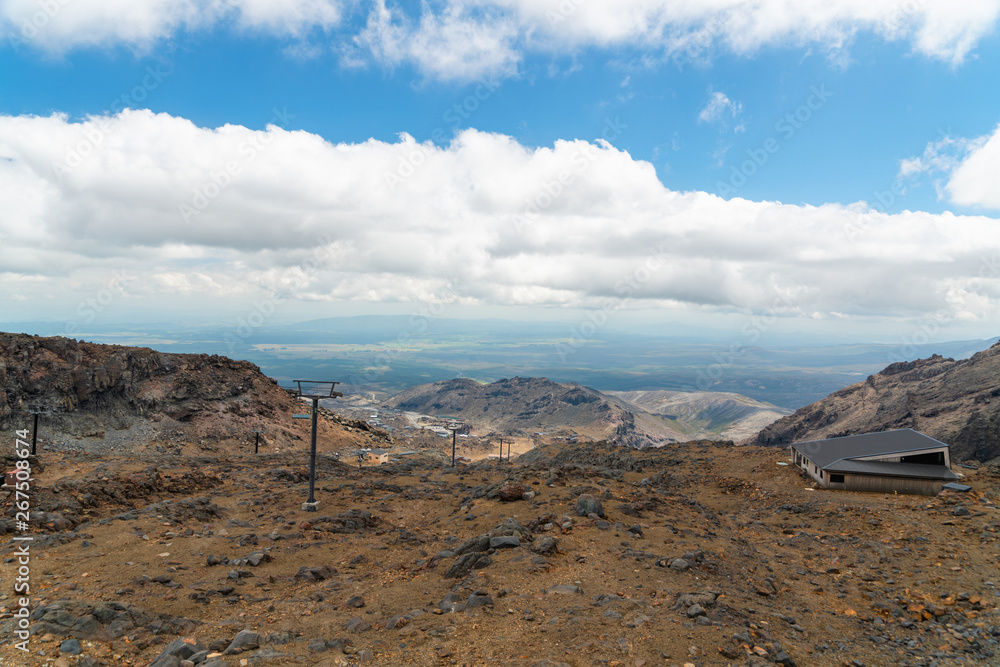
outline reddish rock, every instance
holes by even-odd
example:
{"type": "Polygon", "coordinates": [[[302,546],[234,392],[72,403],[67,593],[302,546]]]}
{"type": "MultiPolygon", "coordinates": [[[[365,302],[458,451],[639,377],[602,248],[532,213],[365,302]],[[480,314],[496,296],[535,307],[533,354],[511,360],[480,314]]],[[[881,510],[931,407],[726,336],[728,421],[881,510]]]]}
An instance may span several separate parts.
{"type": "Polygon", "coordinates": [[[506,481],[500,488],[497,493],[500,500],[508,502],[520,500],[525,491],[525,487],[522,483],[514,481],[506,481]]]}

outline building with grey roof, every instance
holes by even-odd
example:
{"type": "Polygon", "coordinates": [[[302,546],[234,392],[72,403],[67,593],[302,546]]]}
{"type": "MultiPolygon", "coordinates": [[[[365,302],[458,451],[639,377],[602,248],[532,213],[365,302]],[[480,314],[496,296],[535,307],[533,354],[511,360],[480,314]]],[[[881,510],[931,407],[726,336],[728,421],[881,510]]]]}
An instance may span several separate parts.
{"type": "Polygon", "coordinates": [[[889,431],[832,438],[795,443],[791,445],[793,459],[797,467],[825,488],[856,491],[886,492],[937,495],[945,484],[961,478],[951,470],[950,450],[949,445],[911,429],[889,431]]]}

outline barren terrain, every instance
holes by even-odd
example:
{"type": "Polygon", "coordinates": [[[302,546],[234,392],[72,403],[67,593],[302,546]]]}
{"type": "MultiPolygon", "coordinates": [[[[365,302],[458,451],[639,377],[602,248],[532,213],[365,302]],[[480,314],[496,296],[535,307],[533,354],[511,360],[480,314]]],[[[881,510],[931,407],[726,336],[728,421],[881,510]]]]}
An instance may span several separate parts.
{"type": "Polygon", "coordinates": [[[205,457],[163,456],[155,451],[128,457],[45,452],[34,482],[31,563],[32,636],[29,656],[12,648],[14,542],[4,544],[0,665],[180,665],[187,656],[208,667],[251,665],[515,665],[519,666],[788,665],[996,665],[1000,625],[996,616],[1000,515],[994,504],[1000,487],[998,468],[964,469],[975,492],[930,498],[814,490],[785,463],[785,450],[696,443],[639,451],[598,443],[541,447],[505,465],[485,461],[452,469],[434,451],[383,467],[357,469],[321,455],[316,514],[301,511],[307,492],[306,448],[273,456],[221,450],[205,457]]]}

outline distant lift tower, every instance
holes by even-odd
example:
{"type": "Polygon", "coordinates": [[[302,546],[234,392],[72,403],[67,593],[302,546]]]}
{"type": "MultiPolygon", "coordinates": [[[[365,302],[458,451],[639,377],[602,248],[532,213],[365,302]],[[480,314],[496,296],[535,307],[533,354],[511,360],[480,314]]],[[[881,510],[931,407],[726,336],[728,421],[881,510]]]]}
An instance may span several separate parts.
{"type": "Polygon", "coordinates": [[[298,396],[310,399],[312,403],[311,421],[312,425],[311,434],[309,493],[308,500],[302,504],[302,511],[316,511],[319,507],[314,495],[316,467],[317,425],[318,403],[320,399],[342,397],[342,393],[334,391],[335,386],[340,382],[324,381],[294,380],[298,387],[298,396]]]}
{"type": "Polygon", "coordinates": [[[456,467],[456,434],[459,430],[463,430],[465,428],[464,425],[458,422],[450,422],[446,428],[452,432],[453,438],[452,461],[452,467],[456,467]]]}

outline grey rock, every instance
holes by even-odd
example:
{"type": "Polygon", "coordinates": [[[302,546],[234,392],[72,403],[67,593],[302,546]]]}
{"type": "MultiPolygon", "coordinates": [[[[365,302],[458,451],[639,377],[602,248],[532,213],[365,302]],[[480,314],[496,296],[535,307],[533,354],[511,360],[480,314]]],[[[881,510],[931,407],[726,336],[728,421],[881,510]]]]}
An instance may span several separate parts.
{"type": "Polygon", "coordinates": [[[515,548],[520,546],[520,541],[518,537],[514,536],[501,536],[490,538],[489,543],[490,548],[496,549],[511,548],[515,548]]]}
{"type": "Polygon", "coordinates": [[[60,644],[59,649],[60,653],[64,653],[72,655],[80,655],[82,652],[82,648],[78,639],[72,638],[64,641],[60,644]]]}
{"type": "Polygon", "coordinates": [[[707,615],[707,613],[703,607],[699,604],[695,604],[688,608],[686,613],[689,618],[694,618],[707,615]]]}
{"type": "Polygon", "coordinates": [[[226,654],[231,654],[238,651],[242,652],[259,648],[260,642],[260,635],[252,630],[244,629],[237,634],[224,652],[226,654]]]}
{"type": "Polygon", "coordinates": [[[169,656],[175,657],[179,660],[188,659],[195,654],[205,650],[205,647],[200,644],[196,639],[190,638],[179,638],[167,644],[156,660],[169,656]]]}
{"type": "Polygon", "coordinates": [[[565,595],[567,594],[571,595],[576,594],[583,595],[583,590],[580,586],[574,585],[556,585],[551,587],[547,590],[547,594],[561,594],[565,595]]]}
{"type": "Polygon", "coordinates": [[[558,540],[552,536],[545,535],[537,538],[530,548],[531,551],[538,554],[547,555],[555,554],[558,549],[558,540]]]}
{"type": "Polygon", "coordinates": [[[345,622],[344,629],[349,632],[358,633],[366,632],[371,629],[371,625],[360,617],[354,617],[345,622]]]}
{"type": "Polygon", "coordinates": [[[319,653],[326,652],[328,648],[326,641],[321,638],[317,638],[310,641],[307,646],[307,650],[314,653],[319,653]]]}
{"type": "Polygon", "coordinates": [[[774,662],[785,667],[796,667],[795,661],[784,651],[779,651],[774,658],[774,662]]]}
{"type": "Polygon", "coordinates": [[[486,554],[478,552],[471,552],[458,557],[455,562],[446,572],[444,578],[460,578],[465,576],[470,573],[473,569],[480,569],[491,564],[492,560],[486,554]]]}
{"type": "Polygon", "coordinates": [[[350,607],[357,608],[363,608],[365,605],[365,600],[360,596],[353,596],[347,600],[346,604],[350,607]]]}
{"type": "Polygon", "coordinates": [[[250,553],[246,558],[247,563],[251,566],[255,567],[272,560],[272,557],[268,553],[260,551],[250,553]]]}
{"type": "Polygon", "coordinates": [[[677,558],[670,561],[669,569],[680,571],[684,571],[690,569],[690,563],[682,558],[677,558]]]}
{"type": "Polygon", "coordinates": [[[469,553],[480,552],[484,552],[490,548],[490,537],[486,535],[481,535],[467,540],[453,550],[454,556],[461,556],[469,553]]]}
{"type": "Polygon", "coordinates": [[[487,594],[474,593],[466,600],[466,608],[474,608],[494,605],[494,601],[492,597],[487,594]]]}
{"type": "Polygon", "coordinates": [[[461,597],[458,593],[450,592],[445,597],[443,601],[437,606],[446,613],[454,613],[464,611],[466,607],[461,597]]]}
{"type": "Polygon", "coordinates": [[[576,514],[579,516],[587,516],[590,514],[596,514],[600,519],[605,517],[604,509],[599,499],[592,495],[588,494],[583,494],[577,498],[576,507],[576,514]]]}
{"type": "Polygon", "coordinates": [[[155,659],[148,667],[181,667],[181,659],[172,655],[161,655],[155,659]]]}

